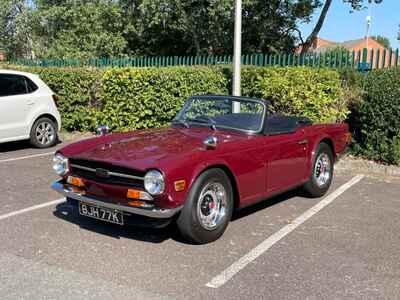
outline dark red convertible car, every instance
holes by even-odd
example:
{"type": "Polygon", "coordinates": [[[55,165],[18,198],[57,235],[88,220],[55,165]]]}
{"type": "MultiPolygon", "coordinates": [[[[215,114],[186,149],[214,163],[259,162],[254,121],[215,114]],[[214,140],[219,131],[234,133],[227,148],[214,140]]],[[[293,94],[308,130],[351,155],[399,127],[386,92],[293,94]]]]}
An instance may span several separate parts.
{"type": "Polygon", "coordinates": [[[351,139],[347,124],[312,124],[307,118],[282,116],[271,112],[270,102],[260,99],[215,95],[190,97],[169,128],[154,129],[110,134],[103,126],[101,136],[68,145],[57,152],[54,158],[54,169],[61,179],[53,184],[52,188],[66,196],[68,202],[76,207],[80,215],[118,224],[143,224],[160,227],[168,224],[171,220],[175,221],[183,237],[194,243],[206,243],[218,239],[226,229],[234,210],[250,205],[293,188],[302,186],[305,192],[312,197],[319,197],[326,193],[332,181],[334,163],[339,153],[343,152],[351,139]]]}

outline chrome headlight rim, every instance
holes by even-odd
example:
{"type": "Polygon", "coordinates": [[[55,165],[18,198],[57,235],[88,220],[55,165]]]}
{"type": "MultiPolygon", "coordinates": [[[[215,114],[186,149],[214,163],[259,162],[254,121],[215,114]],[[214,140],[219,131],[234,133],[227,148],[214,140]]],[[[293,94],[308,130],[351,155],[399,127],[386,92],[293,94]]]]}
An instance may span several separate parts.
{"type": "Polygon", "coordinates": [[[144,177],[144,187],[147,192],[151,195],[159,195],[163,193],[165,189],[165,180],[164,176],[162,172],[156,169],[151,169],[149,170],[148,170],[144,177]]]}
{"type": "Polygon", "coordinates": [[[69,171],[69,169],[68,158],[67,158],[60,153],[56,153],[54,157],[53,158],[53,169],[57,175],[61,176],[61,177],[66,175],[69,171]]]}

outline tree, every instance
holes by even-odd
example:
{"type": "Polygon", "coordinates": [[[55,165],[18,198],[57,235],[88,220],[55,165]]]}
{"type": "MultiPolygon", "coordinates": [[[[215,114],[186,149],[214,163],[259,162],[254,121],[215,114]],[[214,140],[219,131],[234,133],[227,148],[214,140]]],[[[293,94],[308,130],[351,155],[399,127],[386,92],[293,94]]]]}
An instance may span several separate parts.
{"type": "Polygon", "coordinates": [[[117,4],[99,0],[97,1],[80,1],[69,0],[65,1],[41,1],[37,3],[37,8],[33,15],[33,30],[36,35],[36,42],[34,47],[39,56],[45,58],[79,58],[102,57],[119,56],[126,52],[126,47],[127,43],[123,35],[125,29],[121,7],[117,4]]]}
{"type": "Polygon", "coordinates": [[[31,57],[32,40],[29,21],[31,13],[31,10],[26,1],[22,0],[0,0],[0,45],[8,58],[31,57]]]}
{"type": "MultiPolygon", "coordinates": [[[[137,19],[141,20],[137,26],[142,51],[149,53],[188,54],[230,54],[233,42],[233,5],[232,0],[174,0],[170,1],[162,0],[142,0],[141,4],[136,3],[135,7],[139,7],[140,15],[137,19]]],[[[310,0],[293,1],[289,0],[271,0],[267,1],[255,0],[244,0],[243,5],[243,24],[242,45],[244,53],[287,51],[293,48],[297,37],[296,33],[298,23],[308,21],[314,11],[318,6],[318,1],[310,0]]]]}
{"type": "Polygon", "coordinates": [[[389,38],[386,37],[381,35],[379,35],[371,37],[379,43],[379,44],[388,49],[392,47],[391,46],[389,38]]]}
{"type": "MultiPolygon", "coordinates": [[[[71,0],[0,0],[0,4],[7,3],[0,7],[0,28],[14,28],[0,37],[0,41],[17,57],[26,57],[33,50],[38,58],[80,58],[143,55],[220,55],[231,54],[233,43],[233,17],[234,9],[232,0],[89,0],[82,1],[71,0]],[[15,10],[16,2],[23,8],[15,10]],[[18,46],[11,45],[18,40],[18,46]]],[[[297,25],[302,22],[309,22],[313,13],[320,5],[320,0],[243,0],[243,53],[274,52],[289,51],[293,49],[299,32],[297,25]]]]}
{"type": "MultiPolygon", "coordinates": [[[[317,22],[312,31],[303,44],[302,42],[302,48],[301,53],[305,53],[308,52],[312,44],[317,37],[322,27],[325,20],[327,14],[332,3],[332,0],[325,0],[320,14],[318,18],[317,22]]],[[[372,1],[373,1],[378,4],[382,2],[383,0],[343,0],[344,3],[348,3],[351,7],[351,9],[355,10],[359,10],[363,8],[364,6],[364,2],[372,3],[372,1]]]]}

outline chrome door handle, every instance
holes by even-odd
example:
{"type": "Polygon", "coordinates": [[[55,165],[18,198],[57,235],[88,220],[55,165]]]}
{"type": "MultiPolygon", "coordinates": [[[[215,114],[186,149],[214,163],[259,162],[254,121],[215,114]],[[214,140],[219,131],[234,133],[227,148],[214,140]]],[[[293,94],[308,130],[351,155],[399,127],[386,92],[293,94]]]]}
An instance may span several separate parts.
{"type": "Polygon", "coordinates": [[[308,144],[308,140],[302,140],[297,143],[300,145],[304,145],[308,144]]]}

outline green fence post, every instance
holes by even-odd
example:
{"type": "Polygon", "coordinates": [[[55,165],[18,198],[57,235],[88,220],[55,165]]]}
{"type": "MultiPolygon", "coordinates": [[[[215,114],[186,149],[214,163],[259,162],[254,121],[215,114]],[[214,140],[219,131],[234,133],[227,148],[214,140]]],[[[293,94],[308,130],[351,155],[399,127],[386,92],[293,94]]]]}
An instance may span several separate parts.
{"type": "Polygon", "coordinates": [[[361,60],[361,50],[358,50],[357,55],[357,68],[358,70],[361,60]]]}
{"type": "Polygon", "coordinates": [[[344,55],[343,56],[344,52],[342,51],[340,51],[339,55],[338,53],[339,58],[337,67],[340,69],[342,68],[344,55]]]}
{"type": "Polygon", "coordinates": [[[263,66],[263,58],[264,58],[263,54],[259,53],[257,56],[257,65],[259,66],[263,66]]]}
{"type": "Polygon", "coordinates": [[[367,57],[368,51],[365,47],[363,50],[362,60],[362,64],[364,68],[365,67],[367,62],[367,57]]]}
{"type": "Polygon", "coordinates": [[[374,56],[374,49],[371,49],[370,52],[370,64],[371,70],[373,68],[374,56]]]}
{"type": "Polygon", "coordinates": [[[391,47],[389,50],[389,60],[388,67],[391,68],[392,66],[392,62],[393,50],[391,47]]]}
{"type": "Polygon", "coordinates": [[[396,49],[395,54],[395,66],[397,67],[398,66],[399,58],[399,49],[396,49]]]}
{"type": "Polygon", "coordinates": [[[289,53],[287,59],[287,66],[291,66],[292,62],[292,60],[293,54],[291,53],[289,53]]]}
{"type": "Polygon", "coordinates": [[[285,52],[282,56],[281,66],[282,66],[286,67],[287,65],[287,55],[285,52]]]}

